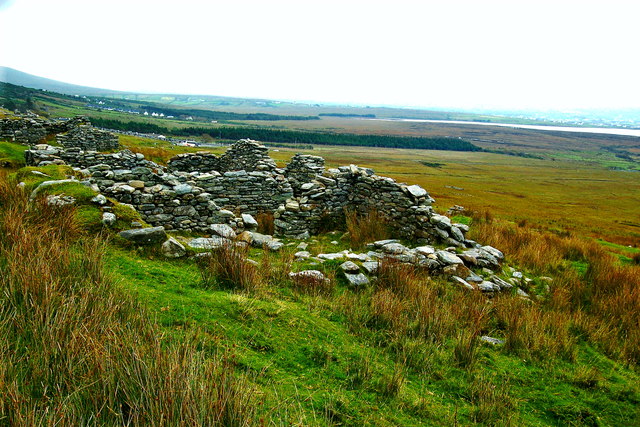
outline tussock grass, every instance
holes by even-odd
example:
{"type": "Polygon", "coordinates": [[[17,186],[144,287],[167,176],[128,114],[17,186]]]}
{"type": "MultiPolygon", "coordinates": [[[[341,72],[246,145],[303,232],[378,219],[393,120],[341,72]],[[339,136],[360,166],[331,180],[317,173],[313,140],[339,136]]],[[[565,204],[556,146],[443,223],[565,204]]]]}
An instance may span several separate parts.
{"type": "Polygon", "coordinates": [[[368,243],[378,240],[386,239],[390,237],[390,233],[384,217],[375,209],[371,209],[364,214],[360,214],[354,210],[349,210],[345,211],[346,230],[347,229],[351,245],[358,248],[368,243]]]}
{"type": "Polygon", "coordinates": [[[105,241],[99,237],[81,239],[72,208],[54,208],[38,202],[28,206],[27,193],[2,177],[0,181],[0,382],[0,421],[12,425],[250,425],[253,414],[248,388],[232,374],[233,366],[222,358],[208,359],[198,350],[196,339],[180,343],[166,340],[143,306],[121,292],[103,266],[105,241]]]}
{"type": "Polygon", "coordinates": [[[221,248],[213,250],[207,256],[203,256],[199,261],[202,283],[206,288],[216,287],[224,289],[247,291],[256,291],[261,285],[261,278],[257,268],[252,263],[248,262],[247,257],[249,249],[245,246],[240,246],[233,243],[229,243],[222,246],[221,248]]]}
{"type": "Polygon", "coordinates": [[[476,405],[473,414],[474,422],[492,425],[519,425],[513,418],[517,405],[516,399],[510,395],[509,386],[508,382],[504,380],[496,384],[494,379],[488,375],[482,374],[473,378],[470,388],[470,399],[472,403],[476,405]]]}
{"type": "Polygon", "coordinates": [[[274,219],[275,219],[273,213],[269,212],[261,212],[256,215],[256,221],[258,222],[258,226],[257,231],[262,234],[273,235],[275,230],[274,219]]]}
{"type": "Polygon", "coordinates": [[[548,274],[554,277],[550,296],[542,304],[529,307],[509,300],[508,307],[503,307],[504,302],[497,302],[497,313],[506,326],[507,336],[507,346],[517,352],[524,348],[541,355],[548,351],[569,359],[575,358],[572,329],[596,343],[610,355],[636,365],[640,362],[640,274],[640,266],[622,264],[596,242],[571,236],[563,237],[535,230],[528,226],[517,227],[503,223],[481,223],[472,228],[473,238],[503,249],[509,260],[540,274],[548,274]],[[583,274],[572,267],[576,261],[588,265],[583,274]]]}

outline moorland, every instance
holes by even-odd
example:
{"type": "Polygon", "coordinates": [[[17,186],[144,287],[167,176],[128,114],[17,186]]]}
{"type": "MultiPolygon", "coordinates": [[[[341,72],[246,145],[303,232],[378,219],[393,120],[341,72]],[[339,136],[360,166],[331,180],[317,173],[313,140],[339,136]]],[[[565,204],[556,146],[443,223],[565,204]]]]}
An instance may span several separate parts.
{"type": "MultiPolygon", "coordinates": [[[[193,99],[188,106],[165,99],[134,99],[126,108],[153,108],[140,102],[168,102],[166,108],[228,112],[241,115],[268,111],[283,117],[200,118],[191,111],[172,120],[92,107],[84,98],[13,87],[1,93],[18,107],[26,106],[54,118],[85,114],[95,121],[112,120],[135,132],[150,124],[167,136],[205,143],[229,141],[215,137],[220,127],[405,137],[433,137],[467,141],[482,150],[464,151],[350,146],[271,141],[271,156],[282,165],[297,151],[323,156],[329,167],[354,163],[430,191],[441,214],[454,204],[466,208],[455,219],[471,225],[471,238],[501,249],[507,255],[502,274],[518,271],[531,278],[529,300],[509,292],[491,299],[456,288],[447,279],[410,268],[383,267],[377,282],[362,292],[351,290],[340,276],[339,263],[326,262],[319,268],[332,279],[330,286],[302,286],[290,280],[288,272],[311,267],[292,258],[299,242],[284,240],[285,249],[276,254],[255,247],[242,255],[257,261],[259,268],[228,266],[238,285],[222,287],[216,278],[230,271],[209,270],[192,259],[166,260],[156,248],[140,248],[121,241],[94,219],[82,216],[83,206],[58,210],[40,202],[28,209],[28,193],[15,185],[22,180],[30,190],[45,179],[31,174],[32,169],[59,179],[72,172],[64,167],[24,168],[23,146],[8,141],[0,142],[3,174],[0,190],[2,294],[0,363],[0,423],[162,424],[218,422],[231,425],[443,425],[481,423],[491,425],[635,425],[639,419],[640,316],[640,184],[638,138],[456,125],[371,120],[366,114],[385,117],[381,110],[328,107],[229,103],[213,107],[193,99]],[[481,334],[505,340],[497,346],[480,341],[481,334]],[[291,115],[319,117],[307,120],[288,120],[291,115]]],[[[362,243],[390,233],[382,227],[369,236],[358,236],[368,220],[364,218],[308,241],[311,254],[348,249],[363,250],[362,243]]],[[[160,163],[179,153],[203,150],[139,135],[121,134],[120,144],[160,163]]],[[[224,146],[205,149],[220,153],[224,146]]],[[[140,220],[131,212],[126,220],[140,220]]],[[[90,200],[84,192],[77,200],[90,200]]]]}

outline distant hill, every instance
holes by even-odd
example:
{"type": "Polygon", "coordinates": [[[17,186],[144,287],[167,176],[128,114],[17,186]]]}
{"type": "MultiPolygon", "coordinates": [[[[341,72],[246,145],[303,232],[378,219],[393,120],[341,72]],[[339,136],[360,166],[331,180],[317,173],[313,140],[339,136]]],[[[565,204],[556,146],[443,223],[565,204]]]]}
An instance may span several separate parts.
{"type": "Polygon", "coordinates": [[[41,77],[30,74],[17,70],[8,67],[0,66],[0,82],[8,83],[29,88],[39,89],[71,95],[98,96],[121,95],[126,93],[124,92],[90,87],[72,84],[41,77]]]}

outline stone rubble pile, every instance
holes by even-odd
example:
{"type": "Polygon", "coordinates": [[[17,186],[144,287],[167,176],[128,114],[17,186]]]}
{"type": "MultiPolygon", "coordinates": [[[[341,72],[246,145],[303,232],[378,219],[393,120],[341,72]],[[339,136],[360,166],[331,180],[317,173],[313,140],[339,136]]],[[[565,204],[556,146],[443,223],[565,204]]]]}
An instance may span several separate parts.
{"type": "Polygon", "coordinates": [[[296,253],[296,261],[320,264],[330,260],[342,261],[340,272],[350,286],[358,288],[366,285],[377,276],[381,263],[386,262],[409,265],[419,268],[427,269],[431,274],[448,276],[453,284],[470,291],[479,291],[491,296],[498,292],[510,291],[514,288],[519,297],[528,298],[529,294],[522,288],[528,288],[532,281],[521,273],[509,268],[506,270],[513,275],[506,280],[498,276],[504,256],[502,252],[490,246],[483,246],[477,244],[472,248],[464,250],[451,247],[444,250],[428,245],[411,248],[404,246],[397,240],[390,239],[375,242],[368,245],[369,252],[363,253],[354,253],[348,250],[334,253],[323,253],[313,256],[307,251],[296,253]]]}

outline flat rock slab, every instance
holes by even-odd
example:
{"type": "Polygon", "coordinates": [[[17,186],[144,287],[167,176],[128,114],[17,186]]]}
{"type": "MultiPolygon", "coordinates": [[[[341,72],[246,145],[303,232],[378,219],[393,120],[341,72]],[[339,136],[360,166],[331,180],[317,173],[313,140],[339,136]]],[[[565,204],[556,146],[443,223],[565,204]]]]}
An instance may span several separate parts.
{"type": "Polygon", "coordinates": [[[502,345],[506,342],[504,340],[487,336],[481,336],[480,339],[481,341],[486,342],[493,345],[502,345]]]}
{"type": "Polygon", "coordinates": [[[345,254],[343,253],[330,253],[326,254],[320,254],[319,253],[318,258],[326,260],[332,260],[341,259],[345,257],[345,254]]]}
{"type": "Polygon", "coordinates": [[[212,224],[210,227],[211,231],[217,235],[228,239],[233,239],[237,236],[236,235],[235,231],[229,225],[225,224],[212,224]]]}
{"type": "Polygon", "coordinates": [[[340,267],[345,273],[349,273],[354,274],[359,272],[360,268],[354,262],[350,261],[347,261],[340,265],[340,267]]]}
{"type": "Polygon", "coordinates": [[[224,238],[219,236],[214,236],[210,238],[197,238],[193,239],[187,243],[190,248],[197,249],[207,249],[205,250],[219,249],[226,245],[230,245],[230,240],[224,238]]]}
{"type": "Polygon", "coordinates": [[[317,270],[305,270],[296,273],[292,272],[288,273],[290,278],[295,281],[307,281],[324,282],[328,282],[329,279],[321,272],[317,270]]]}
{"type": "Polygon", "coordinates": [[[166,241],[162,244],[161,249],[162,254],[166,257],[171,258],[179,258],[186,255],[187,252],[185,247],[182,244],[172,237],[166,241]]]}
{"type": "Polygon", "coordinates": [[[463,288],[469,290],[475,290],[475,288],[465,280],[457,276],[451,276],[451,280],[458,285],[463,288]]]}
{"type": "Polygon", "coordinates": [[[437,250],[439,251],[436,251],[436,255],[439,261],[446,265],[461,264],[463,264],[463,261],[456,255],[450,252],[441,250],[437,250]]]}
{"type": "Polygon", "coordinates": [[[119,236],[134,243],[141,245],[150,245],[159,244],[165,241],[167,237],[164,227],[161,226],[148,228],[126,230],[119,233],[119,236]]]}
{"type": "Polygon", "coordinates": [[[483,281],[477,285],[479,289],[483,292],[495,292],[500,291],[500,287],[497,285],[489,281],[483,281]]]}
{"type": "Polygon", "coordinates": [[[431,246],[422,246],[414,248],[414,251],[422,255],[426,256],[430,255],[435,254],[435,248],[431,246]]]}
{"type": "Polygon", "coordinates": [[[504,280],[495,275],[491,275],[490,279],[493,283],[499,286],[501,290],[510,289],[514,287],[511,283],[507,282],[504,280]]]}
{"type": "Polygon", "coordinates": [[[299,251],[294,254],[295,257],[299,259],[307,259],[311,257],[311,253],[307,251],[299,251]]]}
{"type": "Polygon", "coordinates": [[[362,268],[369,274],[376,274],[379,268],[379,262],[373,261],[369,261],[362,263],[362,268]]]}
{"type": "Polygon", "coordinates": [[[482,248],[481,249],[485,251],[490,253],[493,256],[499,260],[505,259],[504,258],[504,254],[499,250],[491,246],[486,245],[488,246],[482,246],[482,248]]]}
{"type": "Polygon", "coordinates": [[[369,257],[365,254],[347,253],[346,255],[347,259],[352,260],[357,260],[362,262],[367,261],[369,257]]]}
{"type": "Polygon", "coordinates": [[[361,273],[355,274],[351,274],[345,273],[344,275],[348,282],[350,286],[355,287],[361,287],[369,284],[369,280],[365,275],[361,273]]]}
{"type": "Polygon", "coordinates": [[[391,254],[400,254],[404,253],[409,250],[403,245],[399,243],[389,243],[382,246],[382,250],[386,253],[391,254]]]}
{"type": "Polygon", "coordinates": [[[373,244],[376,248],[380,248],[388,244],[394,243],[398,243],[399,241],[400,240],[390,239],[385,239],[387,240],[382,240],[374,242],[373,244]]]}

